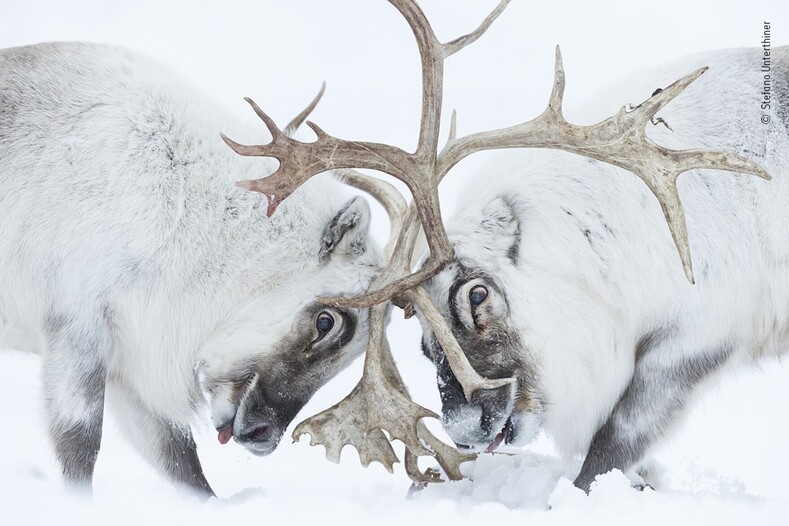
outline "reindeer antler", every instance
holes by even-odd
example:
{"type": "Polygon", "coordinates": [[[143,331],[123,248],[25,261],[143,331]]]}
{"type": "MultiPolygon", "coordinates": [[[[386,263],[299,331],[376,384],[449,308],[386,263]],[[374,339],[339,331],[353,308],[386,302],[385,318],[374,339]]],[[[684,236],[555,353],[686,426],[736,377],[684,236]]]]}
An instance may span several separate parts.
{"type": "Polygon", "coordinates": [[[366,467],[373,462],[378,461],[391,472],[398,459],[382,430],[386,430],[392,438],[402,441],[406,448],[406,470],[412,480],[419,483],[440,482],[441,478],[431,471],[422,474],[416,463],[417,456],[434,456],[452,481],[461,479],[460,464],[474,459],[477,455],[462,453],[445,444],[435,437],[420,420],[426,417],[439,418],[435,413],[412,402],[394,363],[385,335],[386,304],[371,308],[370,335],[362,379],[348,396],[336,405],[300,423],[295,429],[292,436],[295,442],[304,433],[311,435],[311,445],[325,445],[327,459],[339,462],[341,449],[348,443],[358,450],[362,464],[366,467]]]}
{"type": "Polygon", "coordinates": [[[681,259],[688,282],[694,282],[684,214],[675,183],[681,174],[691,169],[712,168],[755,175],[769,181],[770,175],[756,163],[731,152],[695,150],[673,150],[659,146],[646,136],[646,128],[657,112],[673,100],[709,68],[703,67],[689,74],[664,89],[656,91],[649,99],[634,108],[622,107],[617,114],[599,123],[588,126],[573,125],[564,118],[562,111],[565,77],[560,49],[557,45],[555,55],[555,75],[553,88],[546,111],[535,119],[509,128],[477,133],[461,138],[451,138],[439,156],[437,170],[443,176],[459,161],[473,153],[485,150],[511,148],[546,148],[563,150],[599,160],[628,170],[643,180],[659,201],[681,259]]]}
{"type": "MultiPolygon", "coordinates": [[[[246,99],[274,137],[269,144],[249,146],[239,144],[222,134],[223,140],[240,155],[275,157],[281,164],[272,175],[261,179],[236,183],[241,187],[263,193],[268,199],[267,215],[273,214],[280,203],[309,178],[327,170],[347,168],[363,168],[381,171],[397,178],[407,185],[413,197],[417,213],[425,231],[432,257],[427,265],[416,273],[397,277],[355,301],[356,307],[370,307],[390,299],[400,291],[410,289],[434,275],[452,259],[452,250],[442,223],[437,189],[440,178],[435,170],[437,157],[443,90],[443,67],[445,58],[455,53],[481,36],[510,2],[503,0],[498,6],[475,31],[445,44],[439,42],[423,12],[414,0],[390,0],[391,4],[405,17],[415,36],[422,59],[423,90],[421,123],[417,150],[412,154],[397,147],[385,144],[342,140],[328,134],[312,122],[306,123],[316,133],[317,141],[305,143],[287,137],[267,114],[250,99],[246,99]]],[[[347,303],[348,299],[326,300],[330,304],[347,303]]]]}
{"type": "Polygon", "coordinates": [[[420,285],[451,261],[453,253],[441,219],[437,185],[454,165],[474,152],[502,148],[554,148],[589,157],[626,169],[642,179],[659,201],[674,240],[688,281],[694,282],[684,216],[676,186],[678,175],[695,168],[713,168],[770,178],[761,166],[736,154],[718,151],[673,150],[657,145],[646,137],[645,128],[655,114],[683,91],[706,70],[702,69],[687,75],[634,108],[622,108],[616,115],[591,126],[572,125],[563,118],[562,107],[565,78],[560,52],[557,46],[554,83],[547,109],[535,119],[509,128],[456,137],[456,115],[453,111],[448,142],[439,153],[438,146],[443,90],[444,60],[480,38],[510,2],[503,0],[475,31],[446,43],[439,42],[424,14],[414,0],[389,0],[407,21],[415,37],[422,61],[422,110],[418,144],[414,154],[388,144],[343,140],[329,135],[313,123],[307,122],[318,138],[309,144],[290,138],[251,99],[246,99],[273,135],[270,144],[247,147],[221,136],[239,155],[275,157],[281,163],[276,172],[267,178],[237,183],[244,188],[266,194],[269,214],[301,184],[314,175],[329,170],[358,168],[378,170],[405,182],[414,199],[404,214],[404,200],[393,196],[396,191],[353,171],[340,174],[348,183],[371,193],[384,204],[392,219],[392,235],[386,250],[389,261],[365,295],[351,298],[323,298],[324,304],[370,309],[370,336],[363,378],[350,395],[332,408],[298,425],[293,437],[310,432],[313,444],[324,443],[329,457],[338,458],[341,448],[348,442],[358,449],[364,465],[377,460],[390,470],[397,459],[382,430],[406,444],[406,471],[416,482],[436,482],[434,472],[421,473],[415,465],[417,455],[434,455],[450,478],[460,477],[459,464],[471,458],[438,441],[419,420],[435,414],[412,403],[395,367],[384,333],[386,302],[393,300],[397,305],[416,304],[430,324],[467,399],[478,389],[493,389],[515,381],[511,378],[491,380],[480,377],[469,363],[446,323],[420,285]],[[413,273],[410,263],[421,226],[431,253],[423,268],[413,273]]]}
{"type": "Polygon", "coordinates": [[[510,128],[474,134],[460,139],[451,139],[439,156],[437,150],[443,87],[443,61],[479,38],[506,7],[510,0],[503,0],[474,32],[444,44],[439,42],[424,14],[413,0],[389,0],[407,20],[416,38],[422,59],[423,94],[420,133],[417,149],[413,154],[391,145],[343,140],[333,137],[311,122],[307,123],[317,134],[316,142],[305,143],[288,138],[253,101],[247,99],[274,137],[268,145],[243,146],[222,135],[226,143],[240,155],[276,157],[281,167],[273,174],[263,179],[238,182],[239,186],[266,194],[269,201],[268,214],[273,214],[279,204],[307,179],[323,171],[342,168],[369,168],[387,173],[404,182],[410,190],[431,251],[431,260],[419,272],[398,278],[360,297],[326,300],[329,304],[362,307],[369,307],[389,299],[400,291],[413,287],[432,276],[451,259],[452,253],[441,219],[437,185],[446,173],[463,158],[478,151],[501,148],[555,148],[594,158],[629,170],[644,181],[660,203],[689,281],[693,282],[691,258],[682,206],[676,188],[676,180],[682,172],[697,168],[712,168],[755,175],[769,180],[769,175],[757,164],[736,154],[717,151],[673,150],[659,146],[646,137],[644,129],[653,116],[702,74],[707,68],[697,70],[657,93],[630,112],[624,108],[616,115],[593,126],[575,126],[566,121],[561,110],[565,79],[560,53],[557,46],[554,87],[547,110],[536,119],[510,128]]]}

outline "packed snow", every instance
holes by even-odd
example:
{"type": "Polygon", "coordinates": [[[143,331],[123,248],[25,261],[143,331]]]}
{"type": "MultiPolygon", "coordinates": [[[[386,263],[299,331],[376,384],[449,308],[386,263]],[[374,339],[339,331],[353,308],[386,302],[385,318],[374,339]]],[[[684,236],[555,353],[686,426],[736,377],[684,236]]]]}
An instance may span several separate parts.
{"type": "MultiPolygon", "coordinates": [[[[380,464],[363,469],[354,450],[346,448],[340,465],[324,461],[322,447],[310,447],[308,436],[295,445],[286,438],[274,454],[257,459],[235,443],[220,446],[207,418],[195,431],[204,468],[219,498],[204,502],[182,495],[150,468],[125,441],[108,413],[91,503],[65,494],[45,428],[38,357],[10,350],[0,352],[0,399],[4,411],[0,447],[0,522],[4,524],[230,524],[241,521],[265,524],[352,523],[402,524],[406,520],[447,523],[571,523],[780,524],[789,518],[789,453],[789,370],[785,363],[771,362],[728,378],[699,398],[681,429],[655,453],[662,477],[658,489],[633,490],[634,479],[617,471],[599,477],[589,496],[571,485],[582,459],[560,459],[546,435],[523,449],[505,449],[463,466],[469,479],[413,491],[401,465],[390,475],[380,464]]],[[[5,2],[0,19],[0,47],[56,40],[82,40],[119,44],[152,56],[194,84],[195,88],[243,119],[255,119],[241,98],[250,95],[283,124],[302,108],[325,79],[329,90],[312,118],[331,134],[414,147],[419,115],[419,62],[409,28],[384,0],[299,0],[94,2],[77,0],[69,2],[5,2]]],[[[509,125],[541,112],[550,89],[554,44],[561,43],[567,75],[566,112],[571,120],[592,93],[657,64],[694,52],[727,47],[760,46],[763,21],[773,22],[773,45],[789,43],[789,4],[779,0],[758,2],[608,2],[604,5],[580,1],[512,3],[486,36],[447,63],[445,113],[458,108],[460,133],[509,125]]],[[[419,323],[396,316],[388,332],[397,358],[415,400],[437,411],[440,406],[431,367],[418,351],[419,323]]],[[[457,2],[421,1],[440,38],[447,40],[474,28],[497,1],[457,2]]],[[[352,388],[362,371],[358,361],[314,397],[295,422],[336,402],[352,388]]],[[[478,156],[461,164],[442,190],[449,208],[467,175],[490,157],[478,156]]],[[[376,235],[383,240],[388,227],[381,210],[376,208],[376,235]]]]}

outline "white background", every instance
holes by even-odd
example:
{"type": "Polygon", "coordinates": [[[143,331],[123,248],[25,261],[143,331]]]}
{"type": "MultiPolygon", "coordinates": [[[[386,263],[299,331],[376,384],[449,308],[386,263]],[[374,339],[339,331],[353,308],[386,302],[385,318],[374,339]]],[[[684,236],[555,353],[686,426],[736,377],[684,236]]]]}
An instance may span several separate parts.
{"type": "MultiPolygon", "coordinates": [[[[0,352],[0,400],[3,412],[0,437],[0,522],[4,524],[141,522],[320,521],[327,523],[370,521],[398,523],[411,519],[456,521],[627,522],[777,522],[789,516],[789,490],[787,486],[789,430],[789,368],[775,363],[727,380],[700,401],[683,429],[658,455],[667,470],[668,489],[658,494],[630,492],[623,478],[611,474],[589,498],[578,494],[563,480],[546,506],[560,475],[572,477],[578,463],[565,464],[552,456],[548,439],[516,458],[491,457],[470,468],[476,481],[426,489],[416,500],[403,500],[409,484],[400,466],[391,477],[379,465],[362,470],[353,452],[346,450],[340,467],[323,461],[321,449],[284,442],[270,458],[253,458],[235,444],[219,447],[208,423],[197,431],[207,476],[225,502],[186,502],[136,456],[114,429],[111,414],[96,474],[94,505],[72,502],[63,495],[42,415],[36,356],[0,352]]],[[[420,103],[419,61],[411,32],[393,8],[383,0],[338,0],[51,2],[1,0],[0,5],[0,47],[58,40],[109,42],[140,51],[171,67],[202,93],[245,121],[255,118],[241,98],[250,95],[279,122],[285,124],[327,81],[327,93],[311,119],[338,137],[386,142],[410,149],[416,144],[420,103]]],[[[701,1],[530,2],[514,0],[485,37],[447,62],[444,113],[458,109],[460,134],[522,122],[543,110],[551,86],[554,46],[561,43],[567,75],[565,110],[569,119],[580,114],[585,99],[656,65],[700,51],[760,44],[764,19],[773,22],[773,45],[789,44],[789,2],[701,1]]],[[[432,372],[418,351],[418,323],[396,320],[390,330],[397,357],[418,401],[439,410],[432,372]]],[[[423,0],[422,4],[440,39],[448,40],[473,29],[496,4],[495,0],[475,1],[423,0]]],[[[361,370],[358,363],[315,397],[301,417],[333,404],[353,386],[361,370]]],[[[450,205],[471,172],[485,170],[486,155],[464,161],[448,179],[442,194],[450,205]]],[[[594,113],[611,114],[625,100],[594,109],[594,113]]],[[[376,233],[382,237],[387,223],[376,209],[376,233]]]]}

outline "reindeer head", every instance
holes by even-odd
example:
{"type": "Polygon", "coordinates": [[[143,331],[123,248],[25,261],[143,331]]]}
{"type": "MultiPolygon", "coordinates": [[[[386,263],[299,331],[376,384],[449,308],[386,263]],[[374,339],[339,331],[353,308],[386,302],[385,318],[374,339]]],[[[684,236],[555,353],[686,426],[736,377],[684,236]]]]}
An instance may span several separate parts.
{"type": "Polygon", "coordinates": [[[313,253],[306,256],[299,266],[291,269],[262,295],[251,301],[215,334],[202,353],[199,371],[201,385],[210,402],[212,420],[218,431],[219,442],[226,443],[232,438],[255,454],[267,454],[275,449],[287,426],[318,389],[364,351],[368,336],[369,315],[365,309],[333,307],[318,303],[318,297],[330,294],[362,294],[380,270],[382,262],[380,251],[369,241],[370,209],[363,197],[355,197],[328,219],[322,231],[315,236],[313,253]]]}
{"type": "MultiPolygon", "coordinates": [[[[381,252],[370,238],[370,208],[363,198],[355,196],[338,209],[332,201],[302,202],[299,209],[289,210],[289,215],[298,214],[297,222],[306,224],[296,235],[302,236],[298,245],[305,248],[280,269],[267,268],[260,274],[266,278],[261,293],[253,293],[251,300],[214,334],[202,351],[198,368],[200,384],[210,403],[212,420],[218,432],[219,441],[224,444],[233,438],[254,454],[266,455],[276,448],[287,426],[317,390],[363,352],[368,338],[369,313],[364,309],[327,306],[319,301],[320,297],[340,294],[355,295],[365,292],[383,264],[381,252]]],[[[289,138],[316,106],[325,91],[323,86],[317,96],[282,132],[289,138]]],[[[286,219],[272,229],[291,229],[291,219],[286,219]]],[[[324,186],[316,191],[332,191],[324,186]]]]}
{"type": "Polygon", "coordinates": [[[519,323],[524,317],[508,299],[506,293],[518,290],[521,231],[517,204],[508,196],[497,196],[481,205],[478,193],[472,206],[464,208],[463,217],[476,213],[471,221],[459,220],[447,229],[454,248],[454,260],[439,273],[424,284],[434,304],[446,321],[472,367],[485,378],[498,379],[514,377],[515,382],[495,389],[475,391],[468,400],[429,322],[417,311],[423,329],[422,352],[435,365],[442,404],[442,424],[457,445],[480,450],[493,449],[501,443],[515,444],[529,442],[539,428],[543,405],[538,382],[540,376],[535,358],[521,338],[522,330],[519,323]]]}
{"type": "MultiPolygon", "coordinates": [[[[566,121],[562,113],[564,70],[557,46],[554,86],[546,110],[535,119],[507,128],[456,137],[456,117],[453,112],[447,143],[439,150],[444,60],[480,38],[510,2],[503,0],[475,31],[448,42],[440,42],[415,0],[389,0],[410,25],[422,59],[422,112],[417,149],[412,154],[392,145],[339,139],[308,122],[317,137],[313,142],[299,142],[282,133],[266,113],[249,101],[274,138],[266,145],[242,145],[223,136],[227,144],[240,155],[274,157],[281,163],[276,172],[267,178],[239,183],[243,187],[267,195],[270,215],[300,185],[316,174],[329,170],[360,168],[381,171],[405,183],[414,199],[406,211],[402,196],[382,181],[372,182],[359,175],[356,180],[384,204],[396,222],[386,253],[389,261],[362,296],[321,298],[320,303],[338,308],[367,308],[371,316],[363,379],[340,403],[298,425],[293,435],[312,434],[312,443],[325,445],[329,458],[338,459],[343,446],[350,443],[358,450],[363,464],[378,460],[390,470],[397,459],[388,440],[405,442],[405,469],[415,482],[434,482],[441,479],[433,471],[421,472],[415,462],[420,455],[433,455],[451,479],[461,478],[460,463],[470,459],[432,436],[420,419],[437,415],[411,402],[393,361],[384,332],[388,302],[417,311],[428,328],[426,340],[430,358],[452,373],[454,402],[444,405],[449,411],[472,411],[486,421],[481,430],[463,442],[484,442],[492,436],[506,438],[522,415],[539,415],[539,397],[523,386],[531,385],[528,376],[512,378],[521,364],[515,356],[519,343],[501,328],[511,315],[503,298],[496,298],[494,267],[463,265],[464,255],[459,246],[455,252],[442,223],[437,185],[458,162],[477,151],[505,148],[552,148],[579,154],[624,168],[643,180],[660,202],[688,278],[692,282],[689,247],[675,179],[683,172],[696,168],[716,168],[770,178],[760,166],[732,153],[695,150],[668,150],[647,139],[644,127],[659,111],[705,71],[699,69],[660,91],[639,106],[622,108],[616,115],[592,126],[577,126],[566,121]],[[431,254],[419,270],[411,273],[411,260],[421,227],[431,254]],[[464,351],[464,347],[492,349],[504,362],[494,367],[464,351]],[[449,271],[430,282],[436,305],[422,284],[447,267],[454,264],[454,274],[469,273],[459,281],[449,271]],[[463,308],[454,310],[459,322],[452,331],[453,310],[448,307],[449,293],[463,308]]],[[[513,228],[504,221],[501,228],[513,228]]]]}

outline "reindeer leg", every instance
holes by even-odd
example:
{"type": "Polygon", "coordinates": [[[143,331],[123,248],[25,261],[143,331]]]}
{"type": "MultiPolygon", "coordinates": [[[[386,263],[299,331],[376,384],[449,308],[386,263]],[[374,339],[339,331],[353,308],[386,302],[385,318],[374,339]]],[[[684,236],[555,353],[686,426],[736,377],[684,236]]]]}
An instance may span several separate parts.
{"type": "Polygon", "coordinates": [[[49,421],[49,430],[67,487],[72,490],[90,493],[93,472],[99,450],[102,433],[106,370],[104,357],[110,343],[105,330],[87,327],[63,316],[52,316],[46,326],[48,345],[43,358],[43,383],[45,391],[45,404],[49,421]]]}
{"type": "Polygon", "coordinates": [[[113,383],[108,393],[108,400],[118,419],[122,432],[129,438],[133,445],[151,465],[177,485],[185,488],[202,497],[209,498],[215,495],[204,475],[190,428],[170,421],[154,413],[142,401],[138,395],[124,386],[119,386],[113,383]]]}
{"type": "Polygon", "coordinates": [[[616,468],[625,471],[641,462],[649,447],[666,434],[686,405],[687,400],[697,385],[717,370],[731,354],[731,348],[725,346],[711,350],[688,354],[673,364],[666,364],[665,356],[670,356],[667,349],[669,343],[666,338],[652,335],[643,339],[639,345],[635,370],[630,383],[617,403],[608,419],[593,437],[590,448],[579,474],[574,483],[578,487],[588,492],[596,476],[616,468]],[[663,360],[658,359],[663,353],[663,360]]]}

